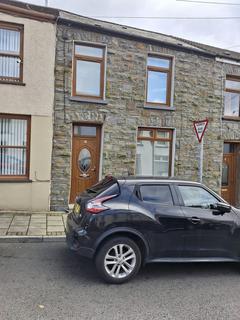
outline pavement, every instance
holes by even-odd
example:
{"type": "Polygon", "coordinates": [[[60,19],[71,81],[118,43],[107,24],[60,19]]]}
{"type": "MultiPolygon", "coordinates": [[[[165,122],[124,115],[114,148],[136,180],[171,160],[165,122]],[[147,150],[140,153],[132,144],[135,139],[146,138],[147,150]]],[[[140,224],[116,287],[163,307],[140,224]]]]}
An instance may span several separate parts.
{"type": "Polygon", "coordinates": [[[38,243],[0,243],[0,320],[122,320],[240,320],[240,268],[237,264],[227,263],[151,264],[142,269],[133,281],[120,285],[107,285],[99,278],[94,265],[91,261],[82,258],[69,250],[63,242],[42,242],[38,243]]]}
{"type": "Polygon", "coordinates": [[[0,213],[0,242],[7,241],[33,241],[56,240],[64,240],[65,236],[65,226],[67,215],[66,213],[45,212],[45,213],[16,213],[11,212],[7,213],[0,213]]]}

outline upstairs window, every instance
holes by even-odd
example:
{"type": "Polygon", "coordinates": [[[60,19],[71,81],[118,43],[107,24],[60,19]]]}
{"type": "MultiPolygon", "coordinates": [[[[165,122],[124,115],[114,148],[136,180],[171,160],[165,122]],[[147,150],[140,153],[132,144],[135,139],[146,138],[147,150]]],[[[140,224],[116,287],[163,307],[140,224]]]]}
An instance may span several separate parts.
{"type": "Polygon", "coordinates": [[[0,113],[0,179],[27,179],[29,173],[30,133],[30,116],[24,116],[2,115],[0,113]]]}
{"type": "Polygon", "coordinates": [[[225,86],[225,95],[224,112],[224,116],[235,117],[240,117],[240,76],[239,78],[231,76],[227,76],[225,86]]]}
{"type": "Polygon", "coordinates": [[[146,104],[154,107],[161,106],[166,106],[170,107],[171,101],[171,89],[172,67],[172,58],[169,58],[149,55],[147,62],[147,91],[146,104]]]}
{"type": "Polygon", "coordinates": [[[3,22],[0,22],[0,81],[9,82],[22,82],[23,74],[23,26],[19,25],[11,24],[3,22]]]}
{"type": "Polygon", "coordinates": [[[97,46],[81,44],[75,44],[74,49],[74,59],[73,82],[73,95],[82,97],[91,98],[103,99],[104,94],[104,90],[105,54],[105,48],[97,46]]]}

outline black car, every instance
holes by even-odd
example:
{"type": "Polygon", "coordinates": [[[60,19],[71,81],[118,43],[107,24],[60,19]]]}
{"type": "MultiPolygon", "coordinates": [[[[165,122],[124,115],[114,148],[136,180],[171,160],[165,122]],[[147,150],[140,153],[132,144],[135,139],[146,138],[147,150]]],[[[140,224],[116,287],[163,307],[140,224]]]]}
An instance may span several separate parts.
{"type": "Polygon", "coordinates": [[[230,206],[219,196],[205,186],[199,183],[156,178],[137,177],[121,178],[115,178],[109,176],[81,194],[76,200],[73,211],[68,215],[66,227],[67,245],[73,250],[77,251],[80,255],[94,259],[98,271],[104,280],[111,283],[123,283],[136,275],[142,265],[154,262],[201,262],[240,261],[240,210],[230,206]]]}

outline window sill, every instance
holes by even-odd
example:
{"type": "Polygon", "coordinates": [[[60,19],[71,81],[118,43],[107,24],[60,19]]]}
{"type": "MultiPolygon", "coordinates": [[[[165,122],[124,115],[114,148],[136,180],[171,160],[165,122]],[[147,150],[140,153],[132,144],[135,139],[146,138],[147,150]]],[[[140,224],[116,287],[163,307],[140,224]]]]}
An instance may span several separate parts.
{"type": "Polygon", "coordinates": [[[109,104],[108,103],[108,101],[103,99],[87,98],[75,96],[72,96],[68,99],[71,101],[79,102],[90,103],[105,105],[109,104]]]}
{"type": "Polygon", "coordinates": [[[26,84],[22,82],[16,82],[12,81],[0,80],[0,84],[16,85],[19,86],[26,86],[26,84]]]}
{"type": "Polygon", "coordinates": [[[222,119],[225,120],[236,121],[240,121],[240,117],[230,116],[223,116],[222,119]]]}
{"type": "Polygon", "coordinates": [[[32,183],[32,180],[26,179],[9,179],[1,178],[0,181],[0,183],[32,183]]]}
{"type": "Polygon", "coordinates": [[[145,103],[144,108],[148,109],[161,110],[175,111],[176,109],[175,107],[171,106],[155,105],[157,106],[146,104],[145,103]]]}

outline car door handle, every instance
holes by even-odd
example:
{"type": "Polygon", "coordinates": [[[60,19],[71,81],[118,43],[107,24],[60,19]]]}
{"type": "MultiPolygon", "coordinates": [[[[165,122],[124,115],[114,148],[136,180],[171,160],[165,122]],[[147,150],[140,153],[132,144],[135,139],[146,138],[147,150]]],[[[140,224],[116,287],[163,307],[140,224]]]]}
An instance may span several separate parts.
{"type": "Polygon", "coordinates": [[[194,217],[190,218],[190,220],[193,224],[197,224],[201,222],[201,219],[197,217],[194,217]]]}

